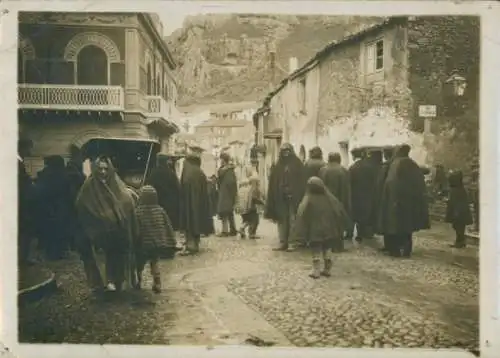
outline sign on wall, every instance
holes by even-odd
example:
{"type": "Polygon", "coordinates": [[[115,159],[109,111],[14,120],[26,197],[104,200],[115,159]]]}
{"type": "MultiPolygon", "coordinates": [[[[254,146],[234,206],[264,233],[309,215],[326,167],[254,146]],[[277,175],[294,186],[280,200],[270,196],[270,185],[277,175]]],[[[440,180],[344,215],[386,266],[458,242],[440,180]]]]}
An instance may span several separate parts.
{"type": "Polygon", "coordinates": [[[429,118],[436,117],[437,115],[437,106],[435,105],[419,105],[418,111],[419,115],[419,117],[429,118]]]}

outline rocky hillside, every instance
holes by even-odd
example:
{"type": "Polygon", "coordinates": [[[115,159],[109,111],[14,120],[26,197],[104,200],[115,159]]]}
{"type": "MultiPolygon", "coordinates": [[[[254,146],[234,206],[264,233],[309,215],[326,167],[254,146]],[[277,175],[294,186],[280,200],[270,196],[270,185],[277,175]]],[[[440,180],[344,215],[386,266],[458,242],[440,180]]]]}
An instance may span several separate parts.
{"type": "Polygon", "coordinates": [[[365,26],[382,20],[375,17],[343,16],[302,16],[280,15],[243,15],[210,14],[187,17],[182,28],[175,31],[166,39],[179,65],[177,75],[180,84],[179,93],[179,104],[184,105],[261,100],[269,90],[272,78],[270,67],[269,51],[276,50],[276,66],[274,82],[281,80],[287,74],[289,57],[298,57],[299,67],[325,45],[365,26]]]}

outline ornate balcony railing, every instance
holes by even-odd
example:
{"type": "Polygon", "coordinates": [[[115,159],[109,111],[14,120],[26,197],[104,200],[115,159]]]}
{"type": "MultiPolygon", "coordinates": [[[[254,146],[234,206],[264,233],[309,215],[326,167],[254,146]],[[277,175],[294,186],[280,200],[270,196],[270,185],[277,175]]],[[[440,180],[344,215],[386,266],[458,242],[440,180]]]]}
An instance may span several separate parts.
{"type": "Polygon", "coordinates": [[[71,110],[87,110],[118,111],[124,110],[124,92],[122,87],[118,86],[90,86],[68,85],[27,84],[26,84],[18,84],[18,104],[21,109],[48,109],[71,110]]]}
{"type": "Polygon", "coordinates": [[[148,102],[147,109],[148,107],[148,115],[162,118],[171,122],[179,126],[178,112],[173,104],[166,101],[160,96],[146,96],[145,98],[148,102]]]}

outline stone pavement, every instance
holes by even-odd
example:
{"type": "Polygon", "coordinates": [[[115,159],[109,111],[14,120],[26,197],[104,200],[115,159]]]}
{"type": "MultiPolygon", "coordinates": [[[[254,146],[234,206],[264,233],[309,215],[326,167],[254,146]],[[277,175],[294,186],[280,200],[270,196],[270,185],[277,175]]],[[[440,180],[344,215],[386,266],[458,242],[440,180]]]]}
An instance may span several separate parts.
{"type": "Polygon", "coordinates": [[[204,345],[243,344],[249,337],[258,345],[329,347],[426,347],[441,348],[460,347],[477,350],[479,337],[478,278],[478,246],[458,250],[447,247],[453,242],[453,233],[446,225],[436,224],[432,230],[416,235],[414,256],[410,259],[393,259],[378,252],[379,239],[359,245],[347,244],[347,252],[335,255],[332,277],[313,280],[308,277],[311,261],[307,250],[288,253],[271,251],[271,247],[276,244],[276,228],[265,220],[259,229],[262,239],[257,241],[210,237],[202,239],[202,252],[197,256],[183,257],[161,263],[164,285],[163,294],[155,295],[150,291],[151,278],[147,274],[143,291],[128,293],[105,302],[93,300],[86,289],[81,265],[77,261],[57,263],[53,270],[59,273],[58,281],[63,283],[59,294],[22,308],[20,312],[20,340],[26,342],[42,342],[148,344],[200,344],[204,345]]]}

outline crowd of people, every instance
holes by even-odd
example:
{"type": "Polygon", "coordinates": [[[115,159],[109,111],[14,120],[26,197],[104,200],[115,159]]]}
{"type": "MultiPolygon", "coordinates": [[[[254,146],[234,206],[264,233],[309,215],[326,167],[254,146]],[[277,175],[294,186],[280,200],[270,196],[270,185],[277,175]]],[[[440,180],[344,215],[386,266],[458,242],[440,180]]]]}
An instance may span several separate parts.
{"type": "MultiPolygon", "coordinates": [[[[332,265],[330,253],[344,251],[344,240],[354,239],[359,242],[372,239],[376,233],[384,237],[384,246],[381,250],[394,257],[410,257],[413,250],[413,233],[430,228],[428,195],[424,175],[425,170],[409,157],[411,146],[403,145],[381,151],[372,151],[360,149],[351,152],[355,161],[348,170],[341,165],[340,153],[329,153],[325,163],[322,150],[318,146],[309,151],[309,159],[303,163],[295,154],[292,146],[286,143],[281,146],[279,157],[270,174],[265,217],[275,222],[278,228],[279,244],[275,251],[292,251],[299,247],[309,246],[313,254],[313,271],[311,277],[329,276],[332,265]],[[321,254],[324,260],[324,269],[320,271],[321,254]]],[[[456,232],[454,248],[465,248],[465,228],[472,223],[469,201],[463,183],[461,171],[453,171],[448,174],[449,187],[446,218],[456,232]]]]}
{"type": "MultiPolygon", "coordinates": [[[[61,260],[69,249],[79,252],[90,287],[97,293],[141,288],[144,268],[149,264],[153,280],[153,292],[161,292],[160,259],[173,259],[178,251],[181,256],[199,253],[201,237],[215,234],[214,216],[221,220],[221,230],[217,236],[256,239],[262,207],[265,218],[277,224],[279,244],[274,251],[292,251],[301,247],[311,248],[313,259],[312,277],[329,276],[332,268],[332,252],[344,251],[344,240],[355,239],[359,242],[372,239],[376,233],[384,236],[384,251],[395,257],[411,257],[413,245],[413,232],[430,228],[424,171],[409,157],[410,147],[405,145],[379,152],[357,150],[352,153],[356,161],[349,169],[342,167],[340,153],[330,153],[325,163],[321,147],[312,148],[308,161],[302,162],[288,143],[282,145],[278,159],[270,174],[266,198],[262,195],[260,180],[255,168],[249,167],[238,181],[232,159],[226,152],[220,155],[221,164],[216,174],[208,178],[201,168],[201,157],[193,153],[187,154],[181,162],[182,168],[178,177],[175,166],[177,158],[161,153],[157,154],[156,165],[146,177],[144,184],[138,191],[132,190],[122,181],[109,157],[101,156],[93,161],[90,176],[84,174],[81,157],[75,147],[68,163],[60,156],[50,156],[34,182],[27,173],[23,161],[30,148],[29,142],[20,141],[18,162],[19,176],[19,258],[20,264],[30,264],[29,257],[32,237],[38,238],[38,246],[49,260],[61,260]],[[235,213],[241,215],[242,227],[236,228],[235,213]],[[184,235],[184,244],[180,247],[177,233],[184,235]],[[321,258],[325,264],[321,270],[321,258]]],[[[447,218],[457,233],[455,247],[465,247],[465,228],[472,220],[460,172],[450,173],[447,218]]]]}

